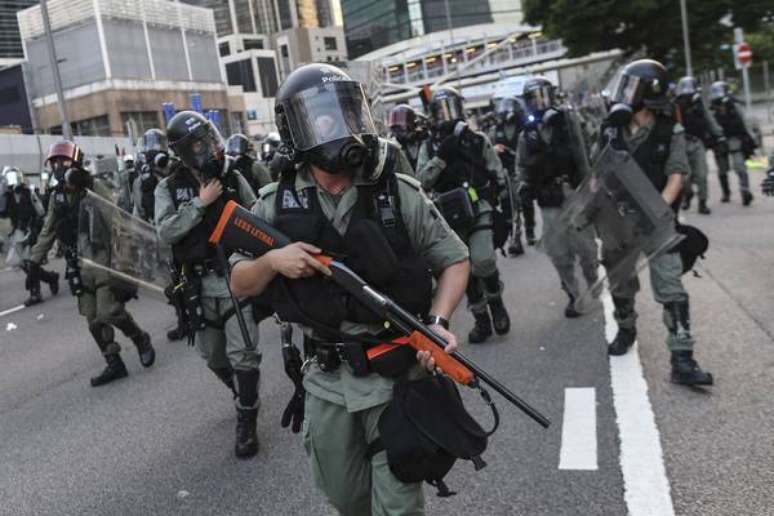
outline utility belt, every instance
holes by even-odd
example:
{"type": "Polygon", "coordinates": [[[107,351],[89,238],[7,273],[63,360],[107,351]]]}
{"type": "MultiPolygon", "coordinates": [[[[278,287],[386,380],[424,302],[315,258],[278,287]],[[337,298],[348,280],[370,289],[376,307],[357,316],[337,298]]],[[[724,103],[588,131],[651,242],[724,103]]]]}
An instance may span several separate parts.
{"type": "Polygon", "coordinates": [[[348,363],[355,377],[365,377],[372,373],[376,373],[384,377],[395,378],[402,376],[416,363],[416,353],[412,347],[408,345],[408,337],[403,337],[385,342],[370,344],[355,342],[328,342],[304,336],[304,352],[307,363],[316,363],[321,371],[328,373],[336,371],[344,363],[348,363]]]}

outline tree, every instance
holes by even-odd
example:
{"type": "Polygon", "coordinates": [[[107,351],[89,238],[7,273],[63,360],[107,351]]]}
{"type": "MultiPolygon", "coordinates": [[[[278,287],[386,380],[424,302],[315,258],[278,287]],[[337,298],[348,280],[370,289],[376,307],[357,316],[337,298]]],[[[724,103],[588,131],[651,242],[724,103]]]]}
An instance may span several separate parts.
{"type": "MultiPolygon", "coordinates": [[[[671,69],[684,69],[684,61],[680,3],[675,0],[522,0],[526,23],[542,26],[547,36],[562,39],[571,56],[580,56],[596,51],[622,49],[628,56],[642,50],[648,56],[663,62],[671,69]]],[[[719,46],[733,42],[733,31],[718,21],[729,12],[733,15],[733,23],[749,31],[757,30],[774,12],[771,0],[686,0],[694,68],[712,67],[730,65],[730,53],[721,51],[719,46]]]]}

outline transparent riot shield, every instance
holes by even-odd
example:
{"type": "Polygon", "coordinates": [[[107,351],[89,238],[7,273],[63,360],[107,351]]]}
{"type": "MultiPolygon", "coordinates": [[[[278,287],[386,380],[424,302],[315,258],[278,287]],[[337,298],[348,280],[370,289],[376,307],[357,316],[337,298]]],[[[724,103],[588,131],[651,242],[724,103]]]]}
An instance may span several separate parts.
{"type": "Polygon", "coordinates": [[[676,231],[674,213],[629,153],[622,150],[617,150],[608,145],[598,156],[589,175],[566,201],[558,222],[549,234],[544,234],[547,246],[561,249],[564,242],[568,242],[574,233],[593,227],[601,244],[601,255],[606,274],[581,292],[576,302],[576,310],[588,311],[606,283],[611,292],[633,280],[648,261],[673,248],[683,237],[676,231]]]}
{"type": "Polygon", "coordinates": [[[172,261],[171,248],[159,241],[154,226],[130,214],[111,202],[88,190],[80,205],[78,232],[78,254],[83,268],[103,277],[107,277],[113,286],[129,291],[141,288],[146,293],[161,300],[165,300],[164,291],[170,280],[169,266],[172,261]]]}

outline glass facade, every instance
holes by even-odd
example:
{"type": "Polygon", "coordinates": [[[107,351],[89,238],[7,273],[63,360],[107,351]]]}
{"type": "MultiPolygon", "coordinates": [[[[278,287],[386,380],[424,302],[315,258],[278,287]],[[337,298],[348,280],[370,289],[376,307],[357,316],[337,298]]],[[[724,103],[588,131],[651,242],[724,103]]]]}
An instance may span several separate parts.
{"type": "Polygon", "coordinates": [[[514,23],[521,20],[521,1],[515,0],[341,0],[345,31],[350,58],[354,58],[394,43],[429,33],[449,29],[449,20],[453,28],[489,23],[514,23]],[[446,9],[447,1],[449,10],[448,19],[446,9]]]}
{"type": "Polygon", "coordinates": [[[0,0],[0,58],[24,58],[23,51],[16,13],[39,2],[36,0],[0,0]]]}

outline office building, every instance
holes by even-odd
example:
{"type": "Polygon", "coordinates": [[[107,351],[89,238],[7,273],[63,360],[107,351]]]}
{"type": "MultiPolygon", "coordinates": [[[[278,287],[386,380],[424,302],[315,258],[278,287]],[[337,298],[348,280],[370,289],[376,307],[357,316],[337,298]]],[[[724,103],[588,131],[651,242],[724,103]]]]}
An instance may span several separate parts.
{"type": "MultiPolygon", "coordinates": [[[[120,0],[48,0],[49,15],[69,117],[75,135],[116,136],[131,133],[135,136],[149,127],[158,127],[163,124],[162,105],[171,101],[178,109],[190,108],[193,98],[199,99],[203,111],[219,111],[223,129],[228,133],[232,125],[241,127],[244,106],[241,97],[229,94],[218,59],[213,11],[199,7],[159,0],[128,2],[120,0]]],[[[26,63],[28,93],[38,128],[44,132],[61,132],[61,123],[39,5],[17,13],[26,63]]]]}
{"type": "Polygon", "coordinates": [[[517,27],[521,22],[521,0],[341,0],[341,4],[347,44],[350,58],[355,58],[398,42],[438,31],[485,24],[508,24],[517,27]]]}
{"type": "Polygon", "coordinates": [[[37,3],[37,0],[2,0],[0,3],[0,67],[5,63],[9,63],[20,60],[24,57],[17,19],[18,12],[37,3]]]}

